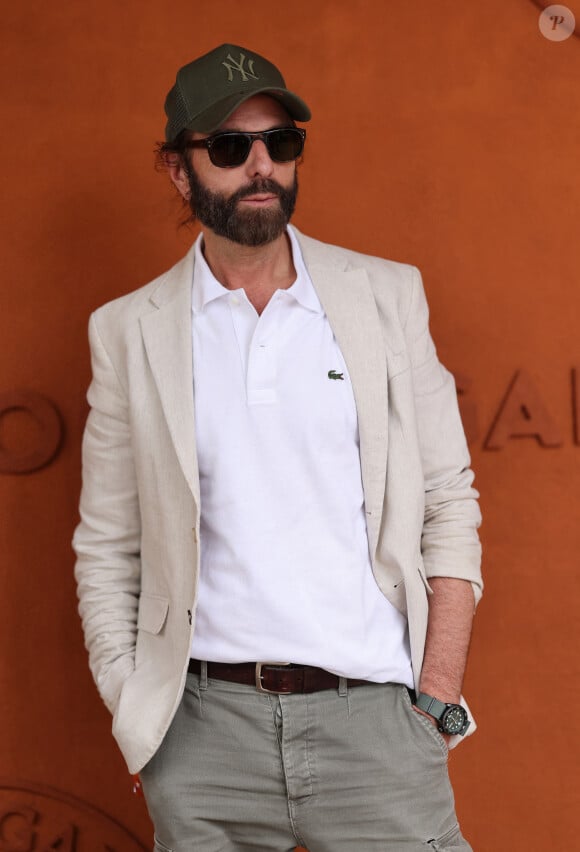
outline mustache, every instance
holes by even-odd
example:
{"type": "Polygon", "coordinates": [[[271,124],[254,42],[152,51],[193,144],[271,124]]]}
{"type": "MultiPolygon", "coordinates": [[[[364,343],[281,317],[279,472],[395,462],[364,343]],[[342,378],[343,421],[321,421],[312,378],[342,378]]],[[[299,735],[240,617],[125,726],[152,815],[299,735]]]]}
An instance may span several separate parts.
{"type": "Polygon", "coordinates": [[[251,183],[233,193],[229,200],[232,204],[245,197],[257,194],[271,194],[281,198],[288,192],[275,180],[263,178],[265,179],[257,179],[251,183]]]}

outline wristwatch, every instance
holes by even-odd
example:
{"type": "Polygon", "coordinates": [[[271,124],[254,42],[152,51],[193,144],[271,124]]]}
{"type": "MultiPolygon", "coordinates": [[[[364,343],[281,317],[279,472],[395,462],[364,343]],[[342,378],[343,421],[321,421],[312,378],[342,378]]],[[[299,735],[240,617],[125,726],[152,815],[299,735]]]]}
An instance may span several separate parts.
{"type": "Polygon", "coordinates": [[[437,722],[439,731],[447,735],[459,735],[463,736],[466,732],[470,724],[465,708],[458,704],[446,703],[424,693],[420,693],[415,703],[417,707],[433,717],[437,722]]]}

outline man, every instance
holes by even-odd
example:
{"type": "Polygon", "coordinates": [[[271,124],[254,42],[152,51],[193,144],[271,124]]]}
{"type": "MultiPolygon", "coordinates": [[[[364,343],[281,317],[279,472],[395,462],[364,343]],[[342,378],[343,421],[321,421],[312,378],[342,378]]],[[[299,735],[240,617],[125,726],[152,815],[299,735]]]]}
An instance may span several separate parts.
{"type": "Polygon", "coordinates": [[[156,834],[155,850],[289,850],[300,844],[312,851],[471,849],[459,832],[446,766],[447,747],[471,729],[460,695],[474,608],[481,592],[479,514],[452,378],[438,362],[428,330],[427,307],[417,269],[318,243],[288,226],[296,198],[296,167],[302,153],[309,110],[268,60],[244,48],[225,44],[181,69],[166,101],[167,130],[161,153],[171,179],[202,225],[202,233],[185,258],[157,281],[96,311],[90,325],[93,372],[83,453],[82,519],[75,535],[80,606],[93,675],[113,718],[113,730],[132,773],[140,772],[156,834]]]}

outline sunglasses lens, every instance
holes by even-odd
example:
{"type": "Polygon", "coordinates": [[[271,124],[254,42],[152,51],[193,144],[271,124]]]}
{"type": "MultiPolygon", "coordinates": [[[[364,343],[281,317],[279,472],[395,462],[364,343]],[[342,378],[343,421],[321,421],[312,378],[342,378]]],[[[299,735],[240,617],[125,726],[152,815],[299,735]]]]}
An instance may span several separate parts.
{"type": "Polygon", "coordinates": [[[267,136],[267,145],[269,154],[272,160],[279,162],[288,162],[296,159],[301,155],[303,147],[303,137],[299,130],[295,128],[284,128],[269,132],[267,136]]]}
{"type": "Polygon", "coordinates": [[[213,140],[209,150],[210,158],[213,164],[219,167],[234,167],[242,164],[247,158],[250,150],[251,140],[243,134],[231,133],[221,135],[217,135],[213,140]]]}
{"type": "Polygon", "coordinates": [[[222,168],[235,167],[244,163],[249,154],[254,138],[261,138],[267,146],[269,155],[274,162],[291,162],[300,156],[303,149],[304,139],[303,132],[296,128],[280,128],[258,134],[231,132],[216,135],[211,138],[208,148],[211,161],[214,165],[222,168]]]}

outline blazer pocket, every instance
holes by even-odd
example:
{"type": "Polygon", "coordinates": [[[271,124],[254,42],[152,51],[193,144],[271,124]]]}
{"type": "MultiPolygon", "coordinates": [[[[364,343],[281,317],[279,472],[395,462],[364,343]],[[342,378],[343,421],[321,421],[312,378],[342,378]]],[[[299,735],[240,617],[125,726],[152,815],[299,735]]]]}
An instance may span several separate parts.
{"type": "Polygon", "coordinates": [[[140,596],[138,617],[137,624],[138,630],[142,630],[152,634],[158,634],[162,629],[166,621],[169,605],[169,600],[161,596],[144,593],[140,596]]]}

